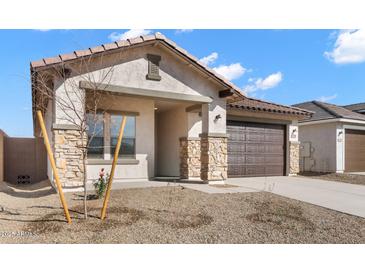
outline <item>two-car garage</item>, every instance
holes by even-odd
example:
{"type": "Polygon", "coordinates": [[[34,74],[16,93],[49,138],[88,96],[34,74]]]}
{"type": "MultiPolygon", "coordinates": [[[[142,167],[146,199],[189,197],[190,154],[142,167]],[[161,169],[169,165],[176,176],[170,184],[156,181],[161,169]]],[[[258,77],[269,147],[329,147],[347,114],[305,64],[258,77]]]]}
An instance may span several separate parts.
{"type": "Polygon", "coordinates": [[[262,176],[280,176],[285,175],[286,157],[286,126],[278,124],[270,124],[228,120],[227,123],[228,145],[228,177],[262,176]]]}

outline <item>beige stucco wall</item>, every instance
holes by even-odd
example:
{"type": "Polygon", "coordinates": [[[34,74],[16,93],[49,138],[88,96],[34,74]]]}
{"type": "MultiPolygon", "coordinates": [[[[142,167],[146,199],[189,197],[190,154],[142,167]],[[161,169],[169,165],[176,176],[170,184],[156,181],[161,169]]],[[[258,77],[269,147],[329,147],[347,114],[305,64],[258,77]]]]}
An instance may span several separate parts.
{"type": "Polygon", "coordinates": [[[195,112],[189,112],[191,113],[187,113],[187,119],[188,133],[187,137],[199,137],[199,136],[202,132],[202,119],[200,114],[195,112]]]}
{"type": "Polygon", "coordinates": [[[302,168],[306,171],[327,172],[336,172],[336,130],[337,126],[336,123],[326,123],[328,124],[306,125],[299,125],[300,134],[299,135],[299,140],[302,146],[307,142],[309,142],[312,148],[311,157],[304,160],[302,156],[300,157],[302,162],[301,163],[302,168]]]}
{"type": "MultiPolygon", "coordinates": [[[[82,109],[83,106],[81,100],[84,96],[82,91],[77,91],[66,98],[66,91],[74,91],[80,80],[84,81],[90,79],[96,82],[103,82],[109,84],[131,87],[165,91],[184,94],[210,96],[214,102],[205,107],[210,111],[203,111],[203,117],[206,121],[206,130],[213,132],[226,133],[226,100],[219,97],[218,91],[225,88],[213,80],[208,79],[200,71],[189,65],[179,57],[160,46],[148,46],[135,48],[113,54],[109,54],[97,59],[93,62],[82,63],[87,66],[90,73],[77,76],[71,77],[64,83],[60,80],[55,79],[54,84],[57,96],[67,101],[71,100],[77,109],[82,109]],[[148,71],[148,62],[146,58],[146,53],[161,55],[160,70],[161,81],[156,81],[146,80],[146,75],[148,71]],[[212,122],[216,115],[221,115],[222,118],[216,122],[212,122]],[[100,70],[100,66],[105,67],[100,70]]],[[[62,124],[69,123],[63,109],[57,104],[55,108],[56,122],[62,124]]],[[[81,70],[78,66],[70,64],[69,66],[77,73],[81,70]]],[[[68,114],[73,115],[71,110],[68,114]]]]}
{"type": "Polygon", "coordinates": [[[1,129],[0,131],[0,181],[1,183],[4,179],[4,135],[5,135],[3,131],[1,129]]]}
{"type": "Polygon", "coordinates": [[[167,111],[158,114],[156,118],[157,140],[157,156],[156,160],[157,162],[157,176],[180,176],[180,158],[179,153],[180,145],[179,141],[180,137],[186,137],[188,133],[187,132],[188,124],[187,118],[187,114],[184,107],[180,107],[167,111]]]}
{"type": "MultiPolygon", "coordinates": [[[[140,162],[137,164],[133,164],[117,165],[115,173],[115,180],[134,179],[147,179],[153,177],[155,169],[154,167],[155,149],[154,145],[155,141],[155,131],[154,100],[142,99],[120,96],[112,96],[104,96],[103,101],[100,106],[101,108],[114,111],[119,111],[138,112],[136,119],[136,159],[140,162]]],[[[110,171],[111,164],[107,164],[103,165],[88,165],[87,169],[88,175],[88,179],[92,180],[97,178],[101,168],[105,168],[106,172],[110,171]]]]}

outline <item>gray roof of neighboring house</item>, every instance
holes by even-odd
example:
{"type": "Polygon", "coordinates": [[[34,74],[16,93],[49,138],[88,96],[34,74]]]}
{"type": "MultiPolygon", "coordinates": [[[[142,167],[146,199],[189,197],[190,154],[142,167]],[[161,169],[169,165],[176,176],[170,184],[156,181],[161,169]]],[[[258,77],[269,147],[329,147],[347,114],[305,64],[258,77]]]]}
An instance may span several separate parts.
{"type": "Polygon", "coordinates": [[[361,111],[365,111],[365,103],[355,103],[357,104],[353,104],[342,106],[345,107],[347,109],[357,112],[361,111]]]}
{"type": "Polygon", "coordinates": [[[306,102],[293,105],[293,106],[305,109],[315,113],[310,118],[306,118],[300,121],[302,122],[307,121],[314,121],[331,119],[342,118],[358,120],[365,120],[365,115],[357,113],[344,107],[332,104],[322,102],[318,101],[309,101],[311,102],[306,102]]]}

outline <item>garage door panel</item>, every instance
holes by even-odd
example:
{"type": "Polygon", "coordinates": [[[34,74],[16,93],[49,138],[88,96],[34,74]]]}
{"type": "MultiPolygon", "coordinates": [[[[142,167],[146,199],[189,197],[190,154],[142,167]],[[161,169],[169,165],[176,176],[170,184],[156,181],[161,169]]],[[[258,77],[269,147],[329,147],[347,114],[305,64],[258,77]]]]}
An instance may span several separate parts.
{"type": "Polygon", "coordinates": [[[264,137],[264,140],[265,142],[274,143],[282,144],[283,136],[284,135],[274,134],[270,134],[266,133],[264,137]]]}
{"type": "Polygon", "coordinates": [[[246,168],[245,172],[246,176],[257,176],[264,175],[265,173],[265,167],[260,165],[252,165],[250,166],[246,166],[246,168]]]}
{"type": "Polygon", "coordinates": [[[245,152],[250,153],[264,153],[265,151],[265,146],[261,145],[254,143],[256,144],[246,144],[246,148],[245,152]]]}
{"type": "Polygon", "coordinates": [[[365,131],[345,129],[345,171],[350,172],[358,172],[365,171],[365,131]]]}
{"type": "Polygon", "coordinates": [[[246,157],[239,156],[235,156],[233,157],[228,157],[228,160],[231,166],[235,166],[236,165],[238,166],[247,164],[246,159],[246,157]]]}
{"type": "Polygon", "coordinates": [[[246,158],[246,163],[249,164],[261,164],[261,163],[265,162],[265,158],[264,156],[252,155],[247,155],[246,158]]]}
{"type": "Polygon", "coordinates": [[[245,141],[246,137],[246,135],[242,133],[245,131],[239,131],[235,128],[234,130],[236,131],[234,133],[232,129],[232,133],[233,132],[231,136],[230,137],[231,140],[234,141],[245,141]]]}
{"type": "Polygon", "coordinates": [[[241,152],[245,152],[246,150],[246,144],[245,144],[241,142],[231,142],[233,143],[228,143],[228,151],[230,151],[234,153],[235,154],[241,152]]]}
{"type": "Polygon", "coordinates": [[[234,121],[227,121],[227,133],[229,134],[228,143],[228,176],[231,177],[256,176],[264,176],[283,175],[284,173],[285,161],[285,126],[281,125],[262,124],[234,121]]]}
{"type": "Polygon", "coordinates": [[[280,156],[266,156],[264,162],[265,160],[265,164],[276,166],[282,166],[283,164],[283,159],[282,155],[278,155],[280,156]]]}
{"type": "Polygon", "coordinates": [[[265,137],[264,133],[260,134],[254,133],[247,133],[246,135],[246,139],[247,141],[256,142],[261,142],[265,141],[265,137]]]}
{"type": "Polygon", "coordinates": [[[265,171],[265,175],[268,176],[276,176],[278,174],[282,173],[282,167],[280,166],[267,166],[265,171]]]}
{"type": "Polygon", "coordinates": [[[283,151],[284,149],[282,144],[276,145],[277,144],[273,144],[271,145],[265,145],[264,148],[264,152],[269,153],[280,154],[281,156],[283,155],[283,151]]]}

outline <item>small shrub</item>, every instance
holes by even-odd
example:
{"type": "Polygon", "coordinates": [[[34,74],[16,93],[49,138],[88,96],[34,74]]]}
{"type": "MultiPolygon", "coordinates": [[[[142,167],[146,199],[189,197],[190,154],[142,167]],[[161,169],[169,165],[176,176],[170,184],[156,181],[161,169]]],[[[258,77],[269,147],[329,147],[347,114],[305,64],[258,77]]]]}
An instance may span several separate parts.
{"type": "Polygon", "coordinates": [[[106,176],[105,176],[105,172],[103,167],[99,173],[99,177],[93,184],[95,189],[96,195],[97,198],[99,199],[104,196],[107,186],[109,179],[109,174],[106,174],[106,176]]]}

